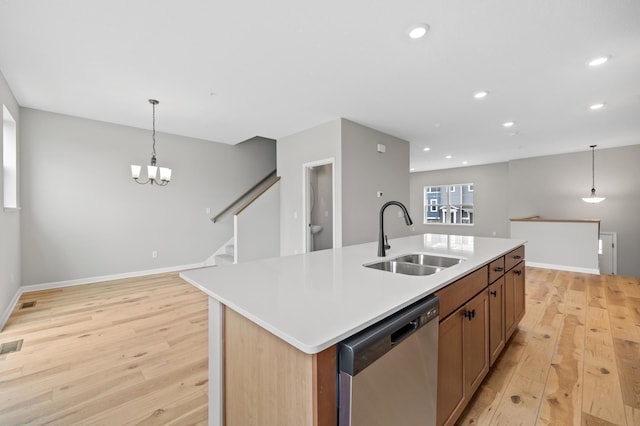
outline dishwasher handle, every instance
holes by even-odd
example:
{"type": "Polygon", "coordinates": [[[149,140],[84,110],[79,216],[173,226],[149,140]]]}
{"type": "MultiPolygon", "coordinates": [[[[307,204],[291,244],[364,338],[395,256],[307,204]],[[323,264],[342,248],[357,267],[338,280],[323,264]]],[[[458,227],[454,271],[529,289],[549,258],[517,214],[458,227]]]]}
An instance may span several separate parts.
{"type": "Polygon", "coordinates": [[[403,340],[414,332],[418,329],[419,322],[419,318],[416,318],[405,325],[398,330],[391,334],[390,339],[391,337],[390,344],[395,345],[403,340]]]}

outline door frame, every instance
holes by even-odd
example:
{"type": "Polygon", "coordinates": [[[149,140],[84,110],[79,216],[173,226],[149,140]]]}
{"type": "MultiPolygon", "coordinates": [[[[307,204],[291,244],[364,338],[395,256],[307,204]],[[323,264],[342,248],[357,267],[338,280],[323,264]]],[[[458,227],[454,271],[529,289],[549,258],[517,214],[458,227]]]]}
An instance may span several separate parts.
{"type": "Polygon", "coordinates": [[[336,195],[335,160],[334,156],[329,158],[323,159],[305,163],[302,164],[303,180],[302,192],[303,196],[302,233],[303,238],[302,253],[306,253],[310,251],[311,239],[309,223],[310,225],[310,195],[308,190],[309,186],[309,175],[311,168],[318,166],[332,165],[332,173],[331,177],[332,181],[332,224],[332,247],[336,249],[336,195]]]}
{"type": "MultiPolygon", "coordinates": [[[[613,246],[611,250],[612,250],[612,273],[613,275],[617,275],[617,262],[618,264],[617,255],[617,232],[600,232],[599,235],[599,240],[601,240],[601,236],[605,235],[610,236],[611,236],[613,246]]],[[[603,244],[603,254],[605,253],[604,246],[603,244]]]]}

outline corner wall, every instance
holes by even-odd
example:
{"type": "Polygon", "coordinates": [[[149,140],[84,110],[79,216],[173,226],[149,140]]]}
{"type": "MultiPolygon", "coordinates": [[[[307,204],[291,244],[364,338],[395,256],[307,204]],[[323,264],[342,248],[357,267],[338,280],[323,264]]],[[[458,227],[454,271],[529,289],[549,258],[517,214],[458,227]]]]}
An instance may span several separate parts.
{"type": "Polygon", "coordinates": [[[509,217],[522,217],[536,215],[550,219],[600,219],[601,232],[617,232],[618,275],[640,277],[640,221],[638,215],[640,208],[640,144],[625,147],[595,150],[595,183],[598,195],[607,198],[600,204],[590,204],[583,202],[581,198],[589,195],[592,180],[591,171],[591,152],[587,147],[584,152],[524,159],[509,161],[509,217]]]}
{"type": "MultiPolygon", "coordinates": [[[[350,245],[378,241],[379,211],[385,202],[392,200],[402,202],[409,210],[409,142],[348,120],[342,119],[342,163],[343,191],[342,195],[343,237],[343,245],[350,245]],[[384,144],[387,152],[381,153],[377,152],[377,144],[384,144]],[[377,197],[377,191],[382,191],[382,197],[377,197]]],[[[385,210],[385,232],[390,239],[410,235],[412,229],[406,226],[400,209],[396,206],[391,206],[385,210]]],[[[412,216],[413,221],[416,222],[416,217],[412,216]]],[[[375,258],[374,252],[371,258],[375,258]]]]}
{"type": "Polygon", "coordinates": [[[280,197],[280,255],[289,255],[305,252],[303,236],[305,219],[304,212],[303,185],[304,187],[303,164],[333,158],[334,160],[335,211],[334,224],[336,236],[336,247],[342,247],[342,183],[341,166],[342,162],[340,149],[341,137],[341,120],[335,120],[277,140],[277,162],[278,174],[281,178],[280,197]]]}
{"type": "Polygon", "coordinates": [[[508,163],[496,163],[495,164],[412,173],[410,177],[411,213],[414,218],[415,230],[420,233],[430,233],[468,235],[490,237],[494,236],[505,238],[509,236],[508,207],[508,163]],[[423,195],[424,187],[446,184],[462,184],[465,183],[474,183],[474,224],[470,226],[454,225],[424,224],[424,214],[423,195]]]}
{"type": "MultiPolygon", "coordinates": [[[[2,328],[16,300],[21,281],[20,248],[20,231],[21,211],[15,209],[5,210],[3,207],[0,211],[0,329],[2,328]]],[[[22,119],[18,104],[1,72],[0,73],[0,115],[2,115],[1,105],[5,105],[15,120],[18,127],[17,137],[18,163],[20,169],[21,147],[21,134],[19,129],[22,119]]],[[[4,173],[0,173],[0,200],[4,200],[4,173]]],[[[0,165],[3,153],[2,144],[3,133],[0,129],[0,165]]],[[[20,190],[21,182],[18,178],[18,201],[20,206],[20,190]]]]}
{"type": "Polygon", "coordinates": [[[272,141],[252,140],[234,146],[157,132],[158,164],[173,169],[172,182],[164,187],[136,184],[130,176],[130,163],[148,165],[151,149],[151,131],[24,108],[21,112],[22,152],[22,285],[65,281],[174,267],[202,262],[232,236],[232,221],[227,219],[226,224],[213,223],[209,220],[228,204],[275,168],[275,145],[272,141]],[[158,252],[157,259],[150,256],[153,250],[158,252]]]}
{"type": "Polygon", "coordinates": [[[595,182],[598,195],[606,197],[605,201],[599,204],[587,204],[580,198],[588,196],[591,186],[591,152],[587,149],[583,152],[515,160],[482,166],[451,169],[411,174],[411,214],[421,218],[424,185],[475,182],[475,227],[465,227],[430,225],[416,226],[416,231],[423,232],[465,234],[490,237],[495,230],[498,237],[509,237],[509,219],[536,215],[550,219],[600,219],[601,232],[618,232],[618,275],[640,277],[640,220],[637,215],[640,210],[640,167],[640,145],[595,150],[595,182]]]}

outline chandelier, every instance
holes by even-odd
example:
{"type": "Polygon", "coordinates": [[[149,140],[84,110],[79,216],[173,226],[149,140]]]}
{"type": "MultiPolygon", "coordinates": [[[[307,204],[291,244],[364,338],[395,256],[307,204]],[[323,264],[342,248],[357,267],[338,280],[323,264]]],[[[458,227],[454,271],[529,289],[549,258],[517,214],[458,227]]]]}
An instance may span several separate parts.
{"type": "Polygon", "coordinates": [[[153,134],[152,132],[153,146],[150,163],[147,167],[147,181],[141,181],[139,180],[142,167],[139,165],[131,165],[131,171],[132,177],[138,184],[146,184],[148,183],[163,186],[167,185],[171,179],[172,169],[164,167],[159,167],[156,165],[157,161],[155,145],[156,147],[155,130],[155,108],[159,101],[154,99],[149,99],[148,102],[153,106],[153,134]],[[159,168],[160,179],[157,178],[159,168]]]}
{"type": "Polygon", "coordinates": [[[597,145],[591,145],[590,147],[592,150],[592,186],[591,191],[589,196],[582,198],[583,201],[589,203],[599,203],[605,200],[605,198],[596,196],[595,181],[595,173],[594,150],[597,145]]]}

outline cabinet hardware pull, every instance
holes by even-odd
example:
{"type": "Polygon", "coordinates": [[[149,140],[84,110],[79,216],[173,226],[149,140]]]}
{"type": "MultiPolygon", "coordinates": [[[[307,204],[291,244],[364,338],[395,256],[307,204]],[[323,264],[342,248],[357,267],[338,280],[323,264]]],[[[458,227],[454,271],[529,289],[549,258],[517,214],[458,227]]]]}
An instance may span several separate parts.
{"type": "Polygon", "coordinates": [[[495,291],[490,291],[490,293],[493,297],[497,297],[497,291],[493,290],[495,291]]]}
{"type": "Polygon", "coordinates": [[[472,311],[465,311],[464,313],[464,317],[468,319],[470,322],[472,319],[472,311]]]}
{"type": "Polygon", "coordinates": [[[472,314],[472,318],[476,317],[475,316],[475,309],[472,309],[471,314],[472,314]]]}
{"type": "Polygon", "coordinates": [[[522,270],[517,270],[513,272],[517,275],[521,275],[522,274],[522,270]]]}
{"type": "Polygon", "coordinates": [[[495,267],[494,270],[496,272],[500,272],[504,271],[504,268],[502,267],[495,267]]]}
{"type": "Polygon", "coordinates": [[[523,257],[519,255],[515,255],[512,257],[516,260],[518,260],[522,258],[523,257]]]}

